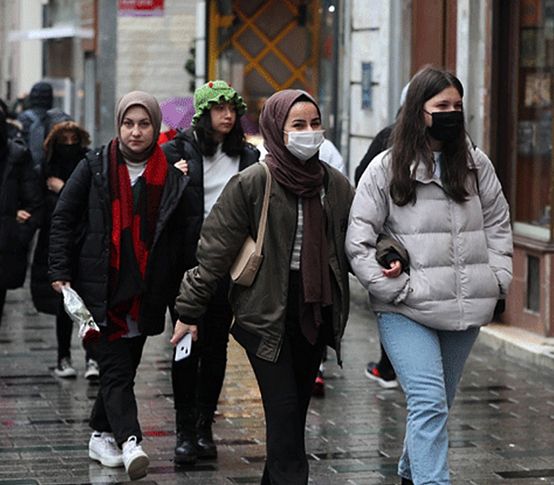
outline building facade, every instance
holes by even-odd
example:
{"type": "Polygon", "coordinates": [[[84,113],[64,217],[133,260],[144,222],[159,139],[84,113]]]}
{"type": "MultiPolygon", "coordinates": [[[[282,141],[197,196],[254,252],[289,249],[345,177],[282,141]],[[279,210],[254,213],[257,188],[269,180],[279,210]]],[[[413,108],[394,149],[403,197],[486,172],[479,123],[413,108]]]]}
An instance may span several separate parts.
{"type": "Polygon", "coordinates": [[[0,96],[12,102],[28,93],[34,82],[45,79],[53,84],[56,104],[70,114],[91,133],[95,144],[103,144],[113,136],[113,107],[116,99],[126,92],[139,89],[151,92],[161,101],[174,96],[190,96],[193,77],[184,67],[195,45],[196,15],[196,2],[192,0],[136,1],[122,0],[15,0],[8,2],[0,2],[0,45],[4,54],[0,63],[0,96]]]}

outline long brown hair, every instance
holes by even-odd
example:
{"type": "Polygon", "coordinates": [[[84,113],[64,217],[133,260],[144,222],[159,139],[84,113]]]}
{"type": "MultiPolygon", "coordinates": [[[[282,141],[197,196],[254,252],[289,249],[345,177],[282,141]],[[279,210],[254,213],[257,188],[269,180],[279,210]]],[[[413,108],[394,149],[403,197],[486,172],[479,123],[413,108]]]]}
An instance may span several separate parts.
{"type": "MultiPolygon", "coordinates": [[[[463,85],[453,74],[447,71],[428,66],[419,71],[410,82],[406,99],[392,133],[392,179],[390,187],[390,194],[395,204],[402,206],[410,202],[416,203],[416,188],[415,171],[421,162],[425,165],[429,174],[433,173],[434,157],[429,143],[428,132],[424,120],[423,106],[428,100],[452,85],[463,99],[463,85]],[[416,167],[410,169],[414,161],[416,167]]],[[[456,202],[464,202],[469,194],[467,186],[468,176],[471,170],[467,163],[470,157],[464,124],[464,129],[460,131],[459,136],[453,141],[443,142],[442,147],[443,164],[441,166],[441,178],[445,192],[456,202]]]]}

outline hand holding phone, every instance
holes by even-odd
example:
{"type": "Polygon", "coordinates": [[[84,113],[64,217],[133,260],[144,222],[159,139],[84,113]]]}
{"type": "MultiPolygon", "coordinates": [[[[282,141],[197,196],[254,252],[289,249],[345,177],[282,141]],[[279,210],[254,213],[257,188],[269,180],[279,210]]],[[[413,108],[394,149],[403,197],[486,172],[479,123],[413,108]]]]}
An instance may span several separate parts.
{"type": "Polygon", "coordinates": [[[191,351],[192,341],[192,333],[186,333],[176,346],[175,356],[174,360],[177,362],[186,358],[190,355],[191,351]]]}

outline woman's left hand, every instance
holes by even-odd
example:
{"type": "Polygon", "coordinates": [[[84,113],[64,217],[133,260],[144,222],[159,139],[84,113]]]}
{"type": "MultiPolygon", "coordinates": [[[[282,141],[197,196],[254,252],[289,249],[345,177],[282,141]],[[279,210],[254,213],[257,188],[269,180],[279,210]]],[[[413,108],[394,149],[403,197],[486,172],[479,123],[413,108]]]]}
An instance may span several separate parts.
{"type": "Polygon", "coordinates": [[[30,219],[32,214],[27,211],[22,209],[20,210],[18,210],[16,214],[16,219],[18,223],[24,223],[30,219]]]}
{"type": "Polygon", "coordinates": [[[184,175],[188,175],[188,161],[182,159],[174,163],[174,166],[178,169],[182,171],[184,175]]]}
{"type": "Polygon", "coordinates": [[[47,188],[51,191],[55,193],[59,193],[63,187],[65,182],[61,179],[57,177],[48,177],[46,182],[47,184],[47,188]]]}
{"type": "Polygon", "coordinates": [[[383,269],[383,274],[385,277],[394,278],[399,277],[402,272],[402,265],[400,261],[396,260],[391,263],[390,264],[390,268],[388,269],[383,269]]]}
{"type": "Polygon", "coordinates": [[[179,342],[187,333],[192,333],[192,341],[197,341],[198,336],[197,327],[196,325],[190,325],[186,324],[179,320],[177,320],[172,337],[170,343],[175,347],[179,342]]]}

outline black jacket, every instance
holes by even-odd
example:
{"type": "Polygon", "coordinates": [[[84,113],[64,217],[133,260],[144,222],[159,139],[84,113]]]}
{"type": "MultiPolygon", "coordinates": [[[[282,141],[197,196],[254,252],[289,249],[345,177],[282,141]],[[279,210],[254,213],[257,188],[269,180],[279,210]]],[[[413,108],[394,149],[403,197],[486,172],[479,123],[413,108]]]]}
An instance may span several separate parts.
{"type": "Polygon", "coordinates": [[[35,231],[39,226],[42,218],[43,204],[43,192],[39,181],[33,169],[30,153],[20,141],[8,141],[6,150],[2,156],[0,153],[0,288],[17,288],[23,285],[25,278],[29,246],[35,231]],[[25,210],[31,214],[31,218],[25,223],[17,223],[16,214],[19,209],[25,210]]]}
{"type": "MultiPolygon", "coordinates": [[[[186,223],[186,253],[185,258],[186,269],[192,268],[198,264],[196,257],[197,246],[200,236],[200,232],[204,219],[204,188],[203,165],[203,157],[197,142],[194,137],[193,128],[180,132],[173,140],[161,146],[169,162],[173,164],[181,159],[188,160],[188,169],[189,183],[185,191],[186,202],[189,207],[188,212],[190,216],[186,223]]],[[[257,162],[259,158],[259,152],[253,145],[246,143],[240,157],[239,172],[257,162]]]]}
{"type": "MultiPolygon", "coordinates": [[[[60,280],[72,281],[72,285],[81,296],[97,323],[105,322],[109,303],[108,281],[110,257],[110,243],[112,226],[111,205],[108,178],[108,146],[90,153],[79,164],[64,187],[53,214],[50,232],[49,273],[50,281],[60,280]]],[[[146,288],[142,300],[138,322],[139,330],[145,335],[155,335],[163,332],[166,308],[173,303],[184,272],[184,244],[186,224],[189,218],[184,193],[188,180],[178,169],[170,167],[168,172],[159,210],[158,220],[146,270],[145,281],[146,288]]]]}
{"type": "Polygon", "coordinates": [[[85,147],[83,147],[78,158],[73,161],[67,162],[62,162],[53,158],[45,162],[45,175],[41,179],[42,186],[45,188],[45,207],[43,221],[33,256],[31,268],[31,279],[30,286],[32,301],[37,311],[49,314],[56,315],[59,310],[60,294],[56,292],[51,288],[48,274],[48,257],[51,219],[55,207],[60,194],[54,192],[46,188],[46,179],[51,176],[59,178],[66,182],[79,161],[83,158],[89,150],[85,147]]]}
{"type": "Polygon", "coordinates": [[[355,170],[355,185],[357,186],[362,175],[374,157],[389,147],[389,141],[394,127],[394,123],[384,128],[375,136],[366,153],[355,170]]]}

